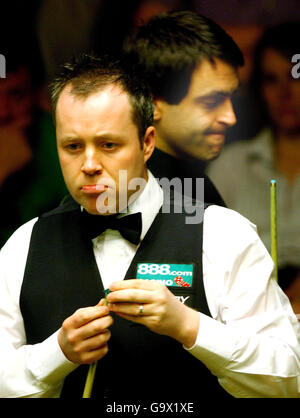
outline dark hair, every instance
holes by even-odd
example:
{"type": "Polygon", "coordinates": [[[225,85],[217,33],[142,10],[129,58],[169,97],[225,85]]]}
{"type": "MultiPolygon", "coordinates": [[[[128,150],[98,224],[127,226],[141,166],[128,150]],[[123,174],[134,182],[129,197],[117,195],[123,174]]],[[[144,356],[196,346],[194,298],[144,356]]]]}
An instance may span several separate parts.
{"type": "Polygon", "coordinates": [[[262,84],[264,80],[264,75],[262,67],[262,61],[264,53],[268,49],[274,49],[283,56],[287,58],[290,62],[293,55],[299,52],[299,43],[300,21],[292,21],[279,24],[278,25],[266,28],[262,36],[256,45],[253,58],[253,69],[249,85],[250,87],[250,94],[255,95],[256,108],[260,116],[259,121],[259,126],[262,127],[269,119],[268,111],[264,103],[262,96],[262,84]]]}
{"type": "Polygon", "coordinates": [[[253,69],[253,73],[252,77],[257,86],[260,86],[263,74],[262,67],[262,58],[265,50],[270,48],[275,50],[285,57],[290,61],[291,61],[293,55],[299,52],[299,44],[300,22],[295,21],[293,22],[286,22],[266,29],[256,46],[254,54],[253,69]]]}
{"type": "Polygon", "coordinates": [[[100,57],[90,54],[82,54],[71,62],[63,65],[62,70],[59,76],[55,78],[49,86],[53,115],[55,121],[55,113],[58,100],[63,90],[67,85],[71,85],[71,94],[84,98],[112,84],[120,86],[124,92],[128,94],[130,102],[132,106],[132,114],[133,122],[137,125],[140,141],[142,142],[147,127],[153,125],[153,103],[151,93],[148,87],[139,71],[124,59],[116,59],[107,55],[100,57]]]}
{"type": "Polygon", "coordinates": [[[138,62],[147,76],[147,80],[154,96],[161,97],[173,104],[179,103],[187,93],[193,70],[202,60],[207,59],[213,63],[215,58],[221,59],[235,67],[241,66],[244,62],[242,53],[230,36],[218,25],[210,19],[191,11],[171,11],[155,16],[142,26],[124,42],[124,51],[132,60],[138,62]]]}

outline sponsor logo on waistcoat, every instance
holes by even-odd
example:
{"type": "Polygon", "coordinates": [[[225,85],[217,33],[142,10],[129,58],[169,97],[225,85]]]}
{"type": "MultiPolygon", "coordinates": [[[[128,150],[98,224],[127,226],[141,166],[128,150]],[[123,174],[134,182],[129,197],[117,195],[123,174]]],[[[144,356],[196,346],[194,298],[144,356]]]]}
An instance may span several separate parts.
{"type": "MultiPolygon", "coordinates": [[[[169,287],[175,288],[179,290],[181,288],[191,288],[193,283],[193,264],[171,264],[165,263],[161,264],[157,263],[139,263],[137,267],[137,279],[152,280],[159,282],[169,287]]],[[[182,303],[186,303],[190,297],[189,295],[180,295],[176,294],[176,296],[182,303]]]]}

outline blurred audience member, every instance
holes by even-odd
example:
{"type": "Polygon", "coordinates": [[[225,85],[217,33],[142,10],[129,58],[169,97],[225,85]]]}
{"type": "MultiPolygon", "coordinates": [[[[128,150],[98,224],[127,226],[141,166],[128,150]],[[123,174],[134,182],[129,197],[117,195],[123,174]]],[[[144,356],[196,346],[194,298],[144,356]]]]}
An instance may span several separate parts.
{"type": "Polygon", "coordinates": [[[1,201],[0,212],[0,248],[15,229],[21,224],[58,203],[65,193],[65,188],[59,166],[56,151],[55,133],[51,115],[38,108],[36,99],[43,84],[43,72],[41,63],[34,45],[30,44],[30,50],[26,48],[18,41],[6,34],[6,44],[2,36],[0,43],[0,51],[6,58],[6,78],[0,78],[0,197],[1,201]]]}
{"type": "Polygon", "coordinates": [[[236,210],[251,220],[257,225],[258,231],[266,246],[270,249],[269,183],[270,179],[276,179],[278,184],[278,245],[279,283],[290,297],[295,307],[298,299],[298,314],[300,310],[300,219],[299,215],[300,207],[300,80],[292,77],[292,56],[299,51],[299,41],[300,26],[299,22],[289,22],[267,29],[258,44],[254,59],[254,71],[251,87],[258,97],[258,107],[263,125],[257,136],[250,140],[233,143],[226,146],[219,158],[210,165],[207,171],[218,188],[229,208],[236,210]]]}
{"type": "Polygon", "coordinates": [[[32,95],[30,73],[28,67],[16,61],[16,55],[8,56],[6,52],[5,56],[7,65],[6,69],[7,77],[0,80],[0,187],[11,174],[22,168],[29,162],[32,157],[32,152],[27,138],[26,131],[32,121],[32,105],[33,99],[32,95]]]}

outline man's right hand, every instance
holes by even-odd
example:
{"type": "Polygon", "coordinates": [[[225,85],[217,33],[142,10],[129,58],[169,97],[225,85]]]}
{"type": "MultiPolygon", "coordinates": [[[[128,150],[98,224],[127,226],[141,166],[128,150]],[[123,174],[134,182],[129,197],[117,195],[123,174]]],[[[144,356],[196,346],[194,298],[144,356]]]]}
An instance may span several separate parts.
{"type": "Polygon", "coordinates": [[[82,308],[78,310],[64,321],[58,335],[58,343],[66,358],[72,362],[79,364],[90,364],[100,359],[105,356],[108,350],[108,341],[110,338],[111,334],[108,328],[112,325],[113,321],[112,317],[109,314],[109,309],[105,306],[103,306],[103,300],[97,305],[92,307],[82,308]]]}

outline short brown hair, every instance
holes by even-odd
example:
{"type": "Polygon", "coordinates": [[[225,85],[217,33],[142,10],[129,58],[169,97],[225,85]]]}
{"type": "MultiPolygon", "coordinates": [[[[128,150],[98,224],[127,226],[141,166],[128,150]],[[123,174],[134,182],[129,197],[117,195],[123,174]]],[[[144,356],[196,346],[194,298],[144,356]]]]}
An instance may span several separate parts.
{"type": "Polygon", "coordinates": [[[98,57],[92,54],[83,54],[69,62],[63,65],[61,73],[57,76],[49,86],[53,117],[55,122],[56,105],[63,90],[67,85],[71,85],[71,94],[84,98],[106,87],[111,84],[119,85],[128,95],[132,108],[132,118],[137,127],[141,143],[147,127],[153,125],[153,116],[154,108],[151,94],[149,89],[138,69],[129,64],[125,59],[119,60],[108,56],[98,57]]]}

